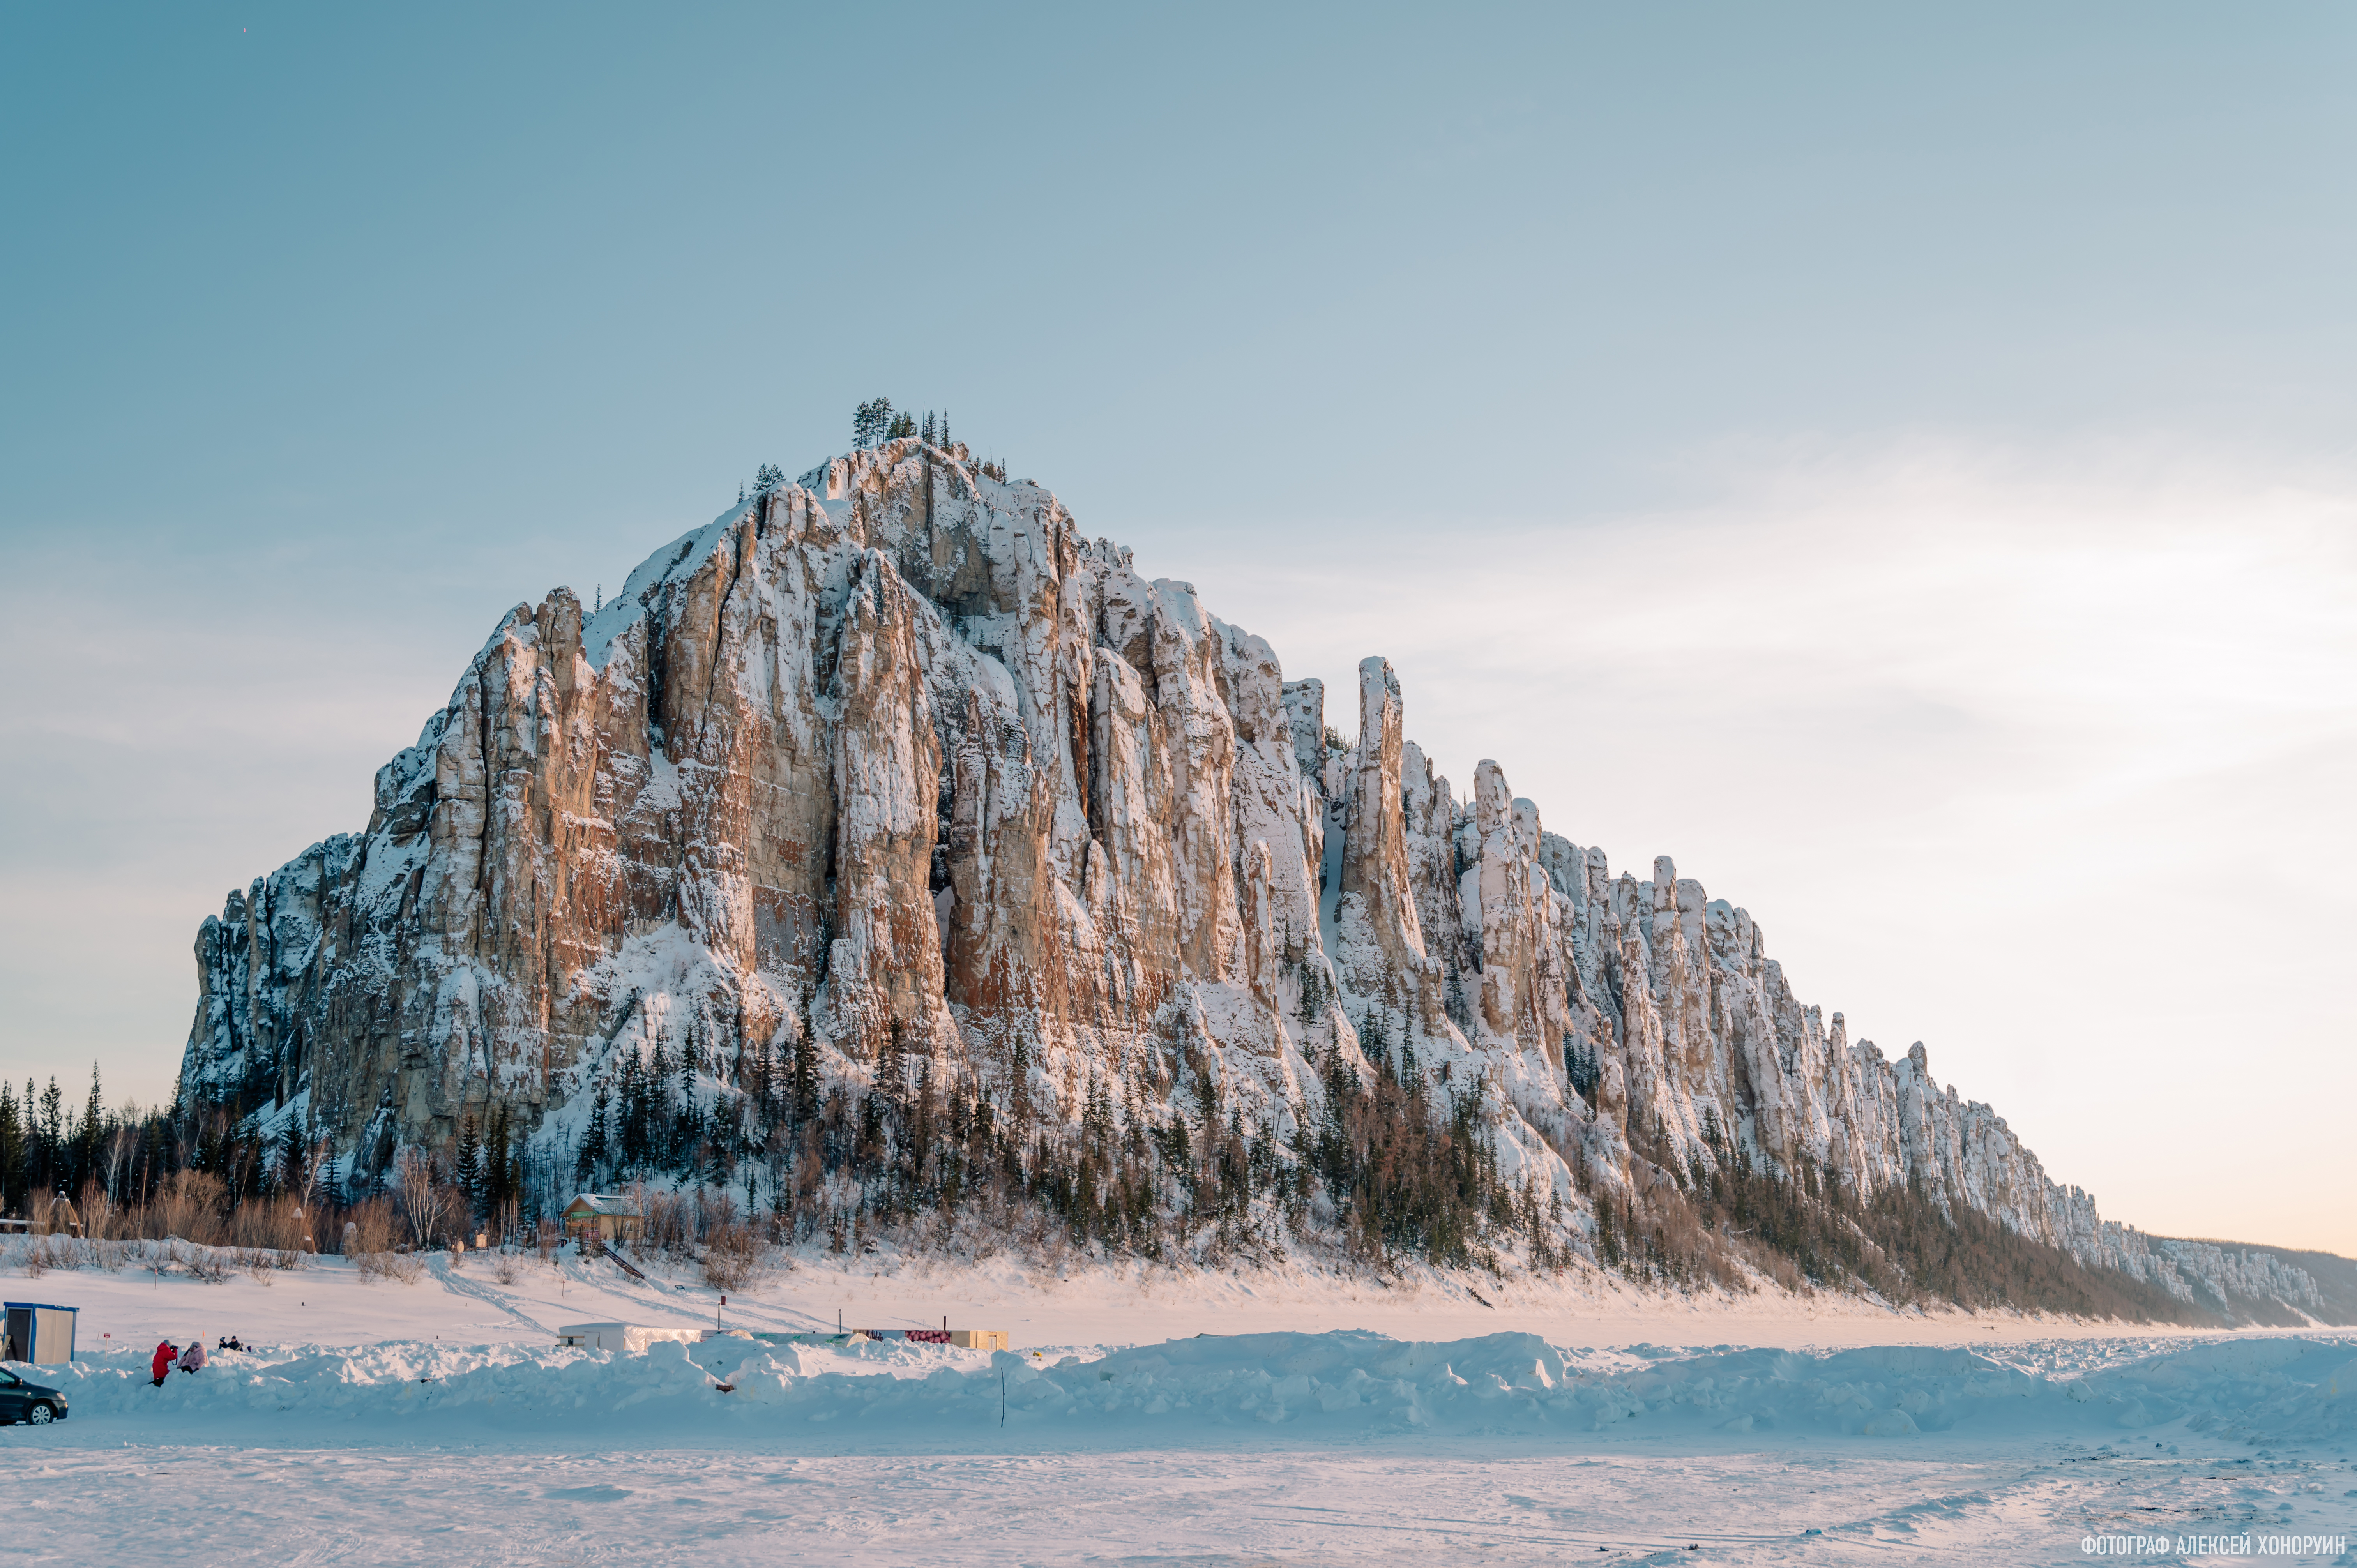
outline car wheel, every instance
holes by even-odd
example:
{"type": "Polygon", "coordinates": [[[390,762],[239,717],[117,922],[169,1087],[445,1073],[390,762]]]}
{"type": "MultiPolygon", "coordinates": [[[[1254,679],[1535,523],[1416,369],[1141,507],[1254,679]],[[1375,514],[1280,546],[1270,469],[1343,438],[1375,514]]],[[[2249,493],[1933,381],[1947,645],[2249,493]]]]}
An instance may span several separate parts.
{"type": "Polygon", "coordinates": [[[37,1402],[30,1407],[26,1418],[30,1424],[47,1424],[52,1423],[56,1417],[54,1408],[47,1402],[37,1402]]]}

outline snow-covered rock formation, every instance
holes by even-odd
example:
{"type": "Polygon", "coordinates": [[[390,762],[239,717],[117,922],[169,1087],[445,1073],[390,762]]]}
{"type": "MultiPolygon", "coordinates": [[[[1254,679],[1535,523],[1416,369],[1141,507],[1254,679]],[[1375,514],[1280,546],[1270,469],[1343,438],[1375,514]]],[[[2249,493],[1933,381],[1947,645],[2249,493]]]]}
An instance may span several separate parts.
{"type": "Polygon", "coordinates": [[[1049,491],[985,478],[957,452],[903,440],[835,459],[659,550],[594,614],[565,589],[510,611],[414,745],[380,770],[368,829],[317,844],[206,919],[196,944],[201,990],[181,1090],[279,1123],[293,1115],[371,1171],[401,1144],[447,1144],[463,1116],[500,1102],[562,1158],[593,1082],[659,1038],[722,1097],[748,1058],[781,1042],[813,1050],[832,1080],[863,1082],[888,1051],[1073,1119],[1092,1090],[1147,1106],[1201,1090],[1292,1141],[1334,1056],[1359,1071],[1369,1021],[1453,1088],[1483,1082],[1502,1175],[1553,1189],[1577,1228],[1587,1196],[1628,1181],[1633,1148],[1684,1171],[1725,1160],[1845,1182],[1862,1197],[1900,1183],[2179,1290],[2257,1265],[2157,1251],[2050,1178],[1999,1116],[1933,1081],[1921,1044],[1893,1060],[1796,997],[1752,918],[1658,859],[1643,881],[1552,832],[1489,761],[1461,800],[1405,735],[1402,683],[1381,658],[1358,670],[1354,741],[1335,740],[1320,682],[1286,682],[1269,643],[1208,613],[1189,584],[1139,575],[1126,549],[1089,538],[1049,491]],[[1566,1077],[1571,1058],[1598,1064],[1592,1106],[1566,1077]]]}

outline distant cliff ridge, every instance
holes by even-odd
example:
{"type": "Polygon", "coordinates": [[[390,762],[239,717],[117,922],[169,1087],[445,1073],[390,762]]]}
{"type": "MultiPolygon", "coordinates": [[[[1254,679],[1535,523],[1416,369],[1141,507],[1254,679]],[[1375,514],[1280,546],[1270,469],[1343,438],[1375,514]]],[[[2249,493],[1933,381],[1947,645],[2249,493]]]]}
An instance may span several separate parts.
{"type": "Polygon", "coordinates": [[[1405,736],[1401,682],[1381,658],[1357,671],[1354,741],[1336,743],[1318,681],[1286,682],[1270,644],[1209,614],[1189,584],[1138,575],[1127,550],[1087,537],[1048,490],[986,478],[963,455],[906,438],[832,460],[659,550],[594,614],[565,589],[510,611],[414,745],[380,769],[368,829],[317,843],[205,920],[181,1094],[330,1141],[345,1176],[365,1185],[406,1144],[440,1150],[505,1106],[545,1187],[659,1168],[728,1184],[765,1208],[885,1181],[934,1194],[981,1176],[1030,1191],[1047,1158],[1092,1195],[1054,1199],[1076,1214],[1122,1183],[1128,1217],[1200,1203],[1232,1133],[1230,1219],[1308,1234],[1386,1202],[1337,1101],[1383,1090],[1438,1129],[1429,1159],[1504,1225],[1511,1194],[1540,1253],[1608,1261],[1674,1187],[1704,1205],[1716,1172],[1858,1209],[1886,1194],[1976,1216],[2212,1313],[2246,1317],[2322,1310],[2313,1278],[2265,1251],[2152,1240],[2103,1220],[2086,1192],[2056,1185],[1994,1111],[1933,1081],[1921,1044],[1893,1059],[1795,997],[1752,918],[1658,859],[1644,881],[1553,832],[1488,761],[1461,800],[1405,736]],[[909,1155],[931,1094],[948,1118],[909,1155]]]}

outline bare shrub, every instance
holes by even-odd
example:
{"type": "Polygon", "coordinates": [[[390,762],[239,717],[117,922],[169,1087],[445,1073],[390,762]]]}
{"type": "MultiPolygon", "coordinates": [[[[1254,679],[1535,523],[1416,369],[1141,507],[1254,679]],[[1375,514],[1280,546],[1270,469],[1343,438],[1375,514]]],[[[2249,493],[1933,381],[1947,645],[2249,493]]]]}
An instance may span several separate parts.
{"type": "Polygon", "coordinates": [[[1740,1247],[1744,1259],[1772,1280],[1782,1289],[1795,1294],[1807,1294],[1807,1282],[1802,1272],[1790,1257],[1746,1239],[1740,1247]]]}
{"type": "Polygon", "coordinates": [[[696,1220],[696,1234],[701,1238],[709,1238],[717,1231],[738,1222],[736,1205],[732,1195],[710,1189],[698,1189],[694,1197],[696,1220]]]}
{"type": "Polygon", "coordinates": [[[404,1283],[413,1283],[425,1273],[425,1265],[419,1255],[405,1252],[382,1251],[358,1254],[354,1260],[357,1272],[363,1280],[388,1279],[404,1283]]]}
{"type": "Polygon", "coordinates": [[[539,1221],[533,1240],[543,1262],[553,1262],[555,1250],[562,1245],[564,1238],[562,1229],[554,1219],[543,1218],[539,1221]]]}
{"type": "Polygon", "coordinates": [[[408,1283],[423,1272],[423,1264],[414,1257],[393,1251],[401,1223],[392,1200],[382,1197],[367,1199],[347,1211],[347,1223],[350,1229],[345,1241],[345,1251],[351,1257],[361,1278],[371,1280],[389,1278],[408,1283]]]}
{"type": "Polygon", "coordinates": [[[748,1226],[731,1222],[715,1228],[706,1239],[703,1272],[705,1283],[724,1293],[740,1291],[766,1272],[767,1250],[757,1232],[748,1226]]]}
{"type": "Polygon", "coordinates": [[[642,1246],[675,1254],[687,1251],[694,1237],[694,1203],[676,1192],[646,1192],[638,1204],[642,1217],[642,1246]]]}
{"type": "Polygon", "coordinates": [[[231,1215],[230,1229],[231,1243],[241,1248],[290,1251],[300,1248],[305,1236],[304,1220],[300,1207],[292,1197],[283,1196],[268,1199],[253,1199],[238,1206],[231,1215]]]}
{"type": "Polygon", "coordinates": [[[302,1245],[308,1251],[323,1254],[336,1250],[339,1245],[344,1215],[337,1204],[324,1196],[316,1195],[304,1200],[298,1207],[298,1214],[302,1215],[304,1230],[302,1245]]]}
{"type": "Polygon", "coordinates": [[[231,1272],[232,1254],[224,1249],[200,1245],[188,1247],[185,1256],[185,1265],[192,1277],[206,1283],[225,1283],[231,1272]]]}
{"type": "Polygon", "coordinates": [[[80,1199],[79,1207],[84,1238],[94,1241],[112,1237],[120,1219],[120,1213],[105,1188],[93,1179],[85,1183],[80,1199]]]}
{"type": "Polygon", "coordinates": [[[183,1169],[167,1177],[159,1195],[145,1212],[145,1233],[156,1238],[178,1238],[199,1246],[213,1246],[224,1240],[222,1219],[226,1188],[221,1178],[208,1172],[183,1169]]]}
{"type": "Polygon", "coordinates": [[[398,1220],[391,1200],[379,1197],[367,1199],[347,1210],[347,1225],[350,1228],[346,1245],[347,1251],[357,1256],[390,1252],[394,1241],[398,1220]]]}
{"type": "Polygon", "coordinates": [[[493,1276],[496,1282],[504,1285],[511,1285],[516,1283],[522,1273],[521,1261],[517,1253],[502,1250],[496,1253],[493,1267],[493,1276]]]}
{"type": "Polygon", "coordinates": [[[40,1257],[42,1268],[71,1271],[83,1267],[87,1259],[82,1245],[69,1235],[53,1232],[34,1241],[34,1249],[40,1257]]]}

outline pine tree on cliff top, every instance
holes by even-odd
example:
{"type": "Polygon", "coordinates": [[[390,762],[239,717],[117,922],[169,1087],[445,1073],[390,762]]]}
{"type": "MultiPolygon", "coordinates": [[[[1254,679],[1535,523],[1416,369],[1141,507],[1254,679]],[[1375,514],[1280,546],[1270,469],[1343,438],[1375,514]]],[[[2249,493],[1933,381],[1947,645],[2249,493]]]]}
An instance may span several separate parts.
{"type": "Polygon", "coordinates": [[[885,436],[893,423],[893,406],[888,399],[880,396],[859,404],[856,410],[854,423],[854,446],[859,449],[870,448],[885,436]]]}

